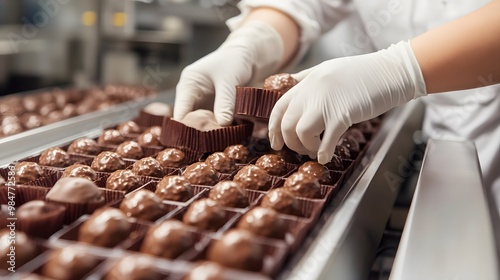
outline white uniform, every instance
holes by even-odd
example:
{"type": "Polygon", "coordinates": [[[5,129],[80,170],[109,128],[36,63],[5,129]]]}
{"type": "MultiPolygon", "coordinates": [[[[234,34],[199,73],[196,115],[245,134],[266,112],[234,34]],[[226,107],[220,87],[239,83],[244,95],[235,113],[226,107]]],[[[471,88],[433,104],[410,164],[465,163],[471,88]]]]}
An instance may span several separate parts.
{"type": "MultiPolygon", "coordinates": [[[[301,48],[299,56],[309,49],[310,45],[339,22],[353,13],[360,18],[360,26],[349,28],[353,31],[350,39],[332,42],[346,55],[356,54],[361,50],[366,50],[368,45],[375,50],[386,48],[394,43],[412,38],[426,31],[472,12],[490,1],[484,0],[380,0],[281,0],[277,1],[263,0],[242,0],[239,5],[242,15],[229,20],[228,25],[232,28],[237,27],[241,20],[252,8],[264,6],[281,10],[297,21],[301,27],[301,48]]],[[[497,206],[500,211],[500,85],[470,90],[431,95],[423,98],[427,105],[423,129],[426,136],[437,139],[456,140],[471,140],[475,142],[483,174],[484,185],[492,188],[492,193],[497,199],[497,206]]],[[[478,85],[484,84],[488,77],[478,77],[478,85]]]]}

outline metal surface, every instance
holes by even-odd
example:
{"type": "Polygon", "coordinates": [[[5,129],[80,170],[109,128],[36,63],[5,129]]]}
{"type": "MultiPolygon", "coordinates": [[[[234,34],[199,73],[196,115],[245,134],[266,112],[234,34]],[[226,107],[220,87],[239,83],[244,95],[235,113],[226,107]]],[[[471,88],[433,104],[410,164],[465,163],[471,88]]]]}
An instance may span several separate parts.
{"type": "Polygon", "coordinates": [[[102,129],[133,118],[137,115],[140,109],[152,102],[159,101],[167,103],[173,103],[174,99],[174,90],[169,91],[161,92],[156,96],[137,101],[133,101],[121,104],[103,111],[99,111],[83,115],[65,120],[8,137],[0,139],[0,166],[7,165],[14,161],[40,152],[50,147],[61,145],[80,137],[99,134],[102,129]]]}
{"type": "Polygon", "coordinates": [[[391,275],[390,279],[394,280],[401,279],[407,280],[416,279],[500,279],[492,221],[489,212],[481,177],[481,172],[475,147],[472,142],[461,142],[430,140],[428,144],[416,191],[412,203],[391,275]]]}
{"type": "Polygon", "coordinates": [[[325,210],[316,227],[307,239],[303,247],[287,265],[279,279],[302,279],[306,280],[317,279],[366,279],[393,205],[399,187],[405,176],[409,175],[407,171],[407,164],[411,159],[411,152],[414,146],[412,137],[414,131],[421,128],[425,106],[420,101],[414,101],[403,107],[395,109],[386,117],[380,130],[367,151],[361,163],[355,170],[338,195],[325,210]]]}

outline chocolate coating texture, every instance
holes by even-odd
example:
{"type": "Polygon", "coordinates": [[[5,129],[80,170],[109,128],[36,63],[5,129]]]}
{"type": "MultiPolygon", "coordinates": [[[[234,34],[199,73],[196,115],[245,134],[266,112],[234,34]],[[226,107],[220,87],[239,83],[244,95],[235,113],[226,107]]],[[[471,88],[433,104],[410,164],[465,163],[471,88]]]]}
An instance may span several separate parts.
{"type": "Polygon", "coordinates": [[[318,199],[322,197],[321,192],[321,188],[319,182],[317,178],[311,174],[299,172],[296,172],[289,176],[284,183],[283,187],[293,195],[295,196],[313,199],[318,199]]]}
{"type": "Polygon", "coordinates": [[[92,162],[91,167],[93,169],[96,171],[105,172],[112,172],[120,169],[124,169],[125,167],[125,163],[121,156],[120,157],[117,153],[108,151],[104,151],[97,155],[92,162]]]}
{"type": "Polygon", "coordinates": [[[167,220],[153,226],[148,230],[141,247],[141,252],[155,256],[168,259],[174,259],[178,257],[193,246],[195,242],[194,234],[188,230],[186,225],[179,221],[175,220],[167,220]]]}
{"type": "MultiPolygon", "coordinates": [[[[32,259],[36,256],[38,251],[37,246],[24,232],[17,231],[15,235],[15,262],[16,270],[23,265],[32,259]]],[[[12,246],[11,241],[10,230],[6,229],[2,229],[0,232],[0,269],[7,270],[11,265],[7,262],[10,261],[10,256],[6,256],[11,252],[10,247],[12,246]]]]}
{"type": "Polygon", "coordinates": [[[278,91],[282,94],[283,94],[289,90],[299,82],[290,75],[291,74],[285,73],[279,73],[281,74],[277,74],[270,76],[264,80],[264,83],[263,88],[269,90],[274,90],[278,91]]]}
{"type": "Polygon", "coordinates": [[[175,168],[181,167],[184,164],[185,160],[185,156],[184,152],[178,149],[174,148],[169,148],[162,151],[158,154],[156,158],[160,163],[162,166],[168,168],[168,167],[175,168]]]}
{"type": "Polygon", "coordinates": [[[117,130],[123,135],[132,134],[140,134],[141,132],[141,130],[138,124],[133,121],[127,121],[122,123],[121,123],[117,126],[117,130]]]}
{"type": "Polygon", "coordinates": [[[237,229],[232,229],[223,235],[220,240],[215,240],[209,248],[207,254],[207,259],[220,264],[226,267],[237,269],[252,271],[259,271],[263,268],[264,250],[260,244],[256,242],[255,236],[251,233],[245,230],[237,229]]]}
{"type": "Polygon", "coordinates": [[[272,154],[268,154],[262,156],[257,160],[255,164],[263,169],[270,175],[280,176],[285,174],[287,172],[286,163],[284,159],[280,155],[272,154]]]}
{"type": "Polygon", "coordinates": [[[213,200],[218,204],[225,207],[229,207],[244,208],[249,206],[248,195],[244,188],[238,183],[233,181],[221,181],[214,186],[210,191],[209,198],[213,200]]]}
{"type": "Polygon", "coordinates": [[[28,202],[27,202],[20,206],[16,211],[16,217],[19,219],[31,219],[35,220],[50,213],[59,207],[52,205],[51,205],[44,201],[40,200],[33,200],[28,202]]]}
{"type": "Polygon", "coordinates": [[[266,171],[258,166],[254,165],[245,166],[237,172],[232,181],[238,182],[242,187],[246,189],[257,190],[267,190],[271,188],[272,179],[267,173],[266,171]]]}
{"type": "Polygon", "coordinates": [[[232,145],[225,148],[224,152],[227,156],[231,158],[237,163],[247,163],[250,154],[248,150],[244,145],[239,144],[237,145],[232,145]]]}
{"type": "Polygon", "coordinates": [[[259,207],[255,207],[244,215],[238,223],[237,228],[246,230],[253,233],[253,234],[271,238],[284,239],[287,229],[287,227],[283,219],[279,219],[278,212],[270,208],[259,207]]]}
{"type": "Polygon", "coordinates": [[[31,129],[39,127],[43,125],[43,118],[39,115],[31,113],[30,113],[22,115],[20,121],[21,122],[23,127],[28,130],[29,129],[31,129]]]}
{"type": "Polygon", "coordinates": [[[308,161],[300,166],[298,170],[298,172],[310,174],[317,178],[320,184],[330,184],[332,183],[332,179],[329,171],[327,167],[317,162],[312,161],[308,161]]]}
{"type": "Polygon", "coordinates": [[[141,159],[144,155],[143,151],[141,147],[137,142],[131,141],[125,141],[117,147],[116,152],[119,155],[124,158],[137,159],[141,159]]]}
{"type": "Polygon", "coordinates": [[[215,231],[222,227],[226,222],[224,210],[214,201],[210,199],[201,199],[194,202],[190,205],[188,209],[185,213],[182,220],[185,224],[207,230],[211,231],[215,231]]]}
{"type": "Polygon", "coordinates": [[[222,152],[216,152],[207,157],[208,158],[204,161],[213,167],[217,172],[226,173],[230,173],[236,170],[236,166],[235,161],[224,153],[222,152]]]}
{"type": "Polygon", "coordinates": [[[182,279],[185,280],[223,280],[227,279],[224,274],[224,268],[216,263],[207,261],[203,261],[195,266],[189,273],[185,275],[182,279]]]}
{"type": "Polygon", "coordinates": [[[155,192],[161,199],[166,200],[171,200],[180,202],[184,202],[190,199],[194,195],[193,188],[189,182],[185,177],[181,176],[177,176],[165,176],[158,184],[155,192]]]}
{"type": "Polygon", "coordinates": [[[60,178],[55,184],[46,195],[46,198],[53,201],[71,203],[104,203],[104,198],[102,192],[98,188],[93,182],[83,178],[60,178]]]}
{"type": "Polygon", "coordinates": [[[42,152],[42,153],[39,158],[39,164],[41,165],[57,167],[65,167],[71,164],[69,155],[63,150],[60,148],[56,147],[54,148],[50,148],[42,152]]]}
{"type": "Polygon", "coordinates": [[[267,208],[271,208],[280,213],[285,214],[298,216],[302,216],[300,209],[298,200],[287,190],[283,188],[277,188],[279,189],[274,189],[268,192],[264,197],[261,202],[261,206],[267,208]]]}
{"type": "Polygon", "coordinates": [[[112,129],[107,129],[102,132],[98,139],[97,143],[100,145],[118,145],[123,142],[125,141],[125,139],[118,130],[112,129]]]}
{"type": "Polygon", "coordinates": [[[342,159],[338,156],[339,155],[334,154],[330,162],[325,165],[329,170],[342,171],[344,170],[344,167],[342,159]]]}
{"type": "Polygon", "coordinates": [[[159,135],[154,134],[150,132],[143,132],[138,138],[138,144],[144,147],[150,147],[159,146],[161,145],[159,141],[159,135]]]}
{"type": "Polygon", "coordinates": [[[338,144],[338,145],[343,146],[347,148],[351,154],[352,158],[353,157],[359,153],[360,149],[359,143],[352,137],[350,136],[342,136],[340,140],[338,144]]]}
{"type": "Polygon", "coordinates": [[[37,163],[33,162],[21,162],[16,164],[15,169],[15,175],[16,183],[19,184],[25,184],[32,181],[37,179],[43,176],[44,174],[43,170],[37,163]]]}
{"type": "Polygon", "coordinates": [[[162,203],[160,198],[150,191],[145,189],[141,189],[136,192],[132,193],[124,199],[120,205],[120,209],[129,217],[133,217],[146,220],[153,221],[158,219],[167,213],[167,209],[165,207],[162,203]]]}
{"type": "Polygon", "coordinates": [[[348,148],[344,146],[337,145],[335,149],[335,155],[339,156],[342,159],[351,159],[351,154],[348,148]]]}
{"type": "Polygon", "coordinates": [[[135,173],[130,170],[116,170],[107,178],[105,187],[108,189],[123,191],[128,192],[132,191],[140,187],[141,183],[139,179],[135,173]]]}
{"type": "Polygon", "coordinates": [[[353,138],[360,144],[366,144],[367,142],[367,140],[363,133],[357,128],[352,127],[348,129],[344,134],[345,137],[349,137],[348,136],[353,138]]]}
{"type": "Polygon", "coordinates": [[[165,171],[162,165],[155,159],[151,157],[147,157],[139,160],[134,163],[132,167],[132,170],[135,174],[143,176],[159,177],[163,177],[165,173],[165,171]]]}
{"type": "Polygon", "coordinates": [[[90,167],[86,165],[80,164],[73,164],[65,169],[62,175],[62,177],[78,177],[87,179],[91,181],[95,181],[97,179],[97,175],[95,171],[90,167]]]}
{"type": "Polygon", "coordinates": [[[54,279],[69,280],[80,279],[82,278],[98,265],[98,260],[93,256],[81,249],[74,247],[66,247],[61,249],[56,249],[51,252],[46,263],[42,269],[42,275],[54,279]]]}
{"type": "Polygon", "coordinates": [[[216,172],[211,166],[204,162],[197,162],[188,166],[185,170],[182,175],[192,184],[197,185],[205,185],[212,186],[218,181],[218,177],[216,172]]]}
{"type": "Polygon", "coordinates": [[[109,207],[107,208],[102,208],[95,211],[82,225],[79,230],[78,241],[88,243],[96,246],[109,247],[113,247],[125,240],[132,231],[132,225],[128,220],[127,216],[121,211],[118,209],[109,207]]]}
{"type": "Polygon", "coordinates": [[[148,257],[144,256],[136,255],[132,255],[123,258],[116,263],[109,271],[106,275],[105,280],[121,280],[125,279],[140,280],[160,280],[166,277],[156,270],[155,271],[153,260],[148,257]]]}
{"type": "Polygon", "coordinates": [[[100,153],[100,149],[96,141],[92,139],[86,138],[81,138],[73,141],[68,148],[68,153],[72,153],[90,155],[96,155],[100,153]]]}

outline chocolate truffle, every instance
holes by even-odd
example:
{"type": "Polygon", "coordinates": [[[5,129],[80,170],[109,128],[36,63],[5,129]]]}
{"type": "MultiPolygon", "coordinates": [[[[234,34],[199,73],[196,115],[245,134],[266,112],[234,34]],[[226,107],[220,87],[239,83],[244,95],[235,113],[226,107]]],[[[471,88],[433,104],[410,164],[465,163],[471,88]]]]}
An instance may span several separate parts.
{"type": "Polygon", "coordinates": [[[218,204],[225,207],[229,207],[244,208],[249,206],[248,195],[244,188],[238,183],[233,181],[221,181],[214,186],[211,190],[209,194],[209,198],[213,200],[218,204]]]}
{"type": "Polygon", "coordinates": [[[23,115],[20,120],[22,124],[25,129],[31,129],[39,127],[43,125],[43,118],[40,116],[36,114],[30,113],[23,115]]]}
{"type": "Polygon", "coordinates": [[[15,169],[15,175],[16,183],[19,184],[25,184],[29,182],[33,181],[43,176],[44,174],[43,170],[37,163],[33,162],[21,162],[16,164],[15,169]]]}
{"type": "Polygon", "coordinates": [[[40,200],[32,200],[21,205],[16,211],[16,217],[19,219],[36,219],[51,212],[55,209],[57,209],[55,207],[51,207],[47,202],[40,200]]]}
{"type": "Polygon", "coordinates": [[[214,240],[207,252],[207,259],[220,264],[226,267],[237,269],[252,271],[259,271],[263,268],[264,250],[260,244],[256,242],[256,236],[248,231],[240,229],[232,229],[224,234],[219,240],[214,240]]]}
{"type": "Polygon", "coordinates": [[[310,174],[317,178],[320,184],[330,184],[332,183],[332,179],[329,171],[328,168],[323,165],[313,161],[308,161],[300,166],[298,170],[298,172],[300,172],[310,174]]]}
{"type": "Polygon", "coordinates": [[[285,162],[296,164],[299,164],[303,162],[303,160],[302,155],[299,154],[294,151],[290,150],[288,147],[284,146],[281,150],[277,151],[271,151],[271,153],[281,156],[285,162]]]}
{"type": "Polygon", "coordinates": [[[344,167],[342,159],[337,155],[334,154],[331,161],[325,165],[329,170],[342,171],[344,170],[344,167]]]}
{"type": "Polygon", "coordinates": [[[1,129],[2,129],[0,134],[3,134],[4,136],[8,136],[16,134],[23,132],[23,130],[22,126],[20,122],[11,122],[13,123],[2,124],[1,129]]]}
{"type": "Polygon", "coordinates": [[[60,111],[63,117],[66,118],[70,118],[78,115],[77,111],[77,107],[75,105],[71,104],[66,104],[63,109],[60,111]]]}
{"type": "Polygon", "coordinates": [[[360,149],[359,143],[351,136],[342,136],[338,144],[339,146],[343,146],[347,148],[349,151],[352,157],[353,157],[359,153],[360,149]]]}
{"type": "Polygon", "coordinates": [[[248,163],[249,153],[248,149],[244,146],[240,144],[237,145],[232,145],[225,148],[224,152],[227,156],[231,158],[237,163],[248,163]]]}
{"type": "Polygon", "coordinates": [[[367,142],[367,141],[363,133],[359,129],[351,127],[351,128],[348,129],[344,134],[345,137],[351,137],[355,139],[359,144],[366,144],[367,142]]]}
{"type": "Polygon", "coordinates": [[[108,151],[104,151],[97,155],[92,162],[91,167],[93,169],[100,172],[112,172],[120,169],[124,169],[125,167],[125,163],[123,159],[117,153],[108,151]]]}
{"type": "Polygon", "coordinates": [[[188,209],[185,213],[182,220],[185,224],[212,231],[215,231],[222,227],[226,222],[224,210],[214,201],[208,198],[204,198],[196,201],[191,204],[188,209]]]}
{"type": "Polygon", "coordinates": [[[236,166],[235,161],[224,153],[222,152],[216,152],[207,157],[208,158],[204,161],[213,167],[217,172],[226,173],[230,173],[236,170],[236,166]]]}
{"type": "Polygon", "coordinates": [[[163,116],[172,117],[172,110],[171,106],[168,105],[163,103],[158,102],[154,102],[150,104],[143,108],[143,111],[149,114],[157,116],[163,116]]]}
{"type": "Polygon", "coordinates": [[[39,158],[39,164],[41,165],[57,167],[65,167],[71,164],[69,156],[66,152],[60,148],[56,147],[52,148],[50,148],[42,152],[42,153],[39,158]]]}
{"type": "Polygon", "coordinates": [[[238,182],[243,188],[247,189],[265,191],[271,188],[272,181],[271,176],[269,176],[265,170],[255,165],[247,165],[237,172],[232,181],[238,182]]]}
{"type": "Polygon", "coordinates": [[[184,202],[190,199],[193,195],[193,188],[186,178],[182,176],[165,176],[158,184],[155,192],[161,199],[166,200],[171,200],[180,202],[184,202]]]}
{"type": "Polygon", "coordinates": [[[137,175],[130,170],[116,170],[107,178],[105,187],[108,189],[128,192],[132,191],[140,187],[141,183],[137,175]]]}
{"type": "Polygon", "coordinates": [[[337,145],[335,149],[335,155],[339,156],[342,159],[351,159],[351,154],[348,148],[344,146],[337,145]]]}
{"type": "Polygon", "coordinates": [[[281,74],[276,74],[269,77],[264,80],[264,83],[263,88],[269,90],[274,90],[279,91],[282,95],[298,83],[299,82],[290,75],[291,74],[285,73],[279,73],[281,74]]]}
{"type": "Polygon", "coordinates": [[[83,248],[79,248],[75,246],[65,247],[61,249],[54,249],[50,254],[46,263],[42,268],[42,275],[54,279],[68,280],[81,279],[98,265],[99,261],[93,256],[86,252],[83,248]]]}
{"type": "Polygon", "coordinates": [[[118,130],[112,129],[107,129],[102,132],[97,141],[99,145],[118,145],[123,142],[125,141],[125,139],[118,130]]]}
{"type": "Polygon", "coordinates": [[[165,175],[165,171],[162,165],[155,159],[151,157],[147,157],[139,160],[134,163],[132,167],[132,171],[137,175],[144,176],[158,177],[162,177],[165,175]]]}
{"type": "Polygon", "coordinates": [[[46,125],[60,121],[64,119],[64,116],[62,112],[58,110],[53,110],[55,111],[51,111],[48,115],[47,114],[43,120],[44,125],[46,125]]]}
{"type": "Polygon", "coordinates": [[[136,122],[132,121],[128,121],[121,123],[117,126],[117,130],[123,135],[132,134],[140,134],[141,132],[141,130],[139,126],[136,122]]]}
{"type": "Polygon", "coordinates": [[[41,105],[39,96],[35,95],[29,95],[24,97],[23,97],[22,101],[23,105],[27,112],[36,112],[39,110],[40,106],[41,105]]]}
{"type": "Polygon", "coordinates": [[[46,199],[53,201],[59,202],[70,203],[104,203],[104,198],[102,193],[96,185],[92,181],[82,178],[60,178],[54,185],[46,195],[46,199]]]}
{"type": "Polygon", "coordinates": [[[182,175],[192,184],[197,185],[205,185],[212,186],[218,181],[218,177],[216,171],[209,165],[204,162],[197,162],[188,166],[185,170],[182,175]]]}
{"type": "Polygon", "coordinates": [[[165,207],[162,203],[161,199],[152,192],[145,189],[141,189],[125,197],[120,205],[120,209],[129,217],[134,217],[140,219],[154,221],[158,219],[167,213],[167,209],[165,207]]]}
{"type": "Polygon", "coordinates": [[[287,171],[286,163],[284,159],[279,155],[273,154],[268,154],[262,156],[257,160],[255,165],[259,166],[263,169],[270,175],[280,176],[285,174],[287,171]]]}
{"type": "Polygon", "coordinates": [[[138,144],[144,147],[150,147],[161,146],[160,142],[159,141],[159,135],[157,135],[151,132],[143,132],[138,138],[138,144]]]}
{"type": "Polygon", "coordinates": [[[72,153],[90,155],[96,155],[100,153],[100,149],[96,141],[92,139],[86,138],[81,138],[73,141],[68,148],[68,153],[72,153]]]}
{"type": "Polygon", "coordinates": [[[224,274],[224,268],[217,263],[206,261],[202,261],[204,262],[199,263],[187,274],[181,279],[186,280],[224,280],[228,278],[224,274]]]}
{"type": "Polygon", "coordinates": [[[152,258],[146,256],[136,255],[131,255],[123,258],[114,264],[113,266],[106,275],[105,280],[122,280],[126,279],[141,280],[160,280],[165,278],[165,275],[163,275],[156,270],[154,266],[154,262],[152,258]]]}
{"type": "Polygon", "coordinates": [[[128,220],[127,216],[121,211],[115,208],[108,207],[106,208],[101,208],[97,210],[84,222],[82,224],[79,230],[78,241],[88,243],[96,246],[109,247],[113,247],[125,240],[132,231],[132,225],[128,220]]]}
{"type": "Polygon", "coordinates": [[[97,180],[97,175],[95,171],[90,167],[86,165],[80,164],[73,164],[65,169],[62,175],[62,177],[76,177],[85,178],[89,180],[93,181],[97,180]]]}
{"type": "Polygon", "coordinates": [[[11,257],[7,255],[11,253],[11,246],[15,246],[15,264],[16,270],[23,265],[32,259],[36,256],[38,251],[37,246],[32,240],[30,240],[26,234],[17,230],[14,237],[10,235],[10,230],[6,229],[2,229],[0,232],[0,269],[6,270],[11,266],[9,263],[11,257]],[[12,243],[12,239],[15,239],[15,244],[12,243]]]}
{"type": "Polygon", "coordinates": [[[137,142],[131,141],[125,141],[117,147],[116,152],[119,155],[124,158],[137,159],[141,159],[144,155],[143,151],[141,147],[137,142]]]}
{"type": "Polygon", "coordinates": [[[308,173],[296,172],[289,176],[286,180],[283,186],[286,190],[288,190],[291,194],[295,196],[313,199],[319,199],[322,197],[320,184],[317,178],[313,175],[308,173]]]}
{"type": "Polygon", "coordinates": [[[300,206],[298,200],[287,190],[283,188],[277,188],[279,189],[274,189],[268,192],[264,197],[261,202],[261,206],[267,208],[271,208],[283,214],[301,216],[300,206]]]}
{"type": "Polygon", "coordinates": [[[177,168],[182,166],[185,162],[185,156],[184,152],[178,149],[174,148],[169,148],[162,151],[158,154],[156,158],[164,168],[177,168]]]}
{"type": "Polygon", "coordinates": [[[217,129],[222,128],[218,123],[213,112],[209,110],[205,110],[199,109],[201,110],[196,110],[186,114],[184,118],[180,122],[187,126],[195,129],[201,131],[208,131],[217,129]]]}
{"type": "Polygon", "coordinates": [[[168,259],[174,259],[178,257],[193,246],[195,242],[194,234],[188,230],[188,227],[178,220],[167,220],[153,226],[147,232],[141,247],[140,252],[168,259]]]}
{"type": "Polygon", "coordinates": [[[56,104],[52,103],[47,103],[49,104],[44,104],[40,107],[39,111],[38,111],[41,116],[45,116],[49,115],[52,111],[54,111],[58,109],[56,104]]]}
{"type": "Polygon", "coordinates": [[[246,230],[258,235],[271,238],[284,239],[287,229],[287,227],[283,219],[279,218],[278,212],[270,208],[259,207],[255,207],[245,214],[240,220],[237,225],[237,228],[246,230]]]}
{"type": "Polygon", "coordinates": [[[160,137],[162,130],[161,126],[152,126],[145,130],[146,133],[150,133],[157,137],[160,137]]]}

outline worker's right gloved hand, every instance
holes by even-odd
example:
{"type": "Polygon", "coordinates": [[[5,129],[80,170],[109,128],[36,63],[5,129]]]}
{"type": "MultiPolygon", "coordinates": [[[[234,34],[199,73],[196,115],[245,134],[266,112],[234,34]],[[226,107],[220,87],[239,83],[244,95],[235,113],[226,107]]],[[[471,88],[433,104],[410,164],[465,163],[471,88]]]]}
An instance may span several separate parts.
{"type": "Polygon", "coordinates": [[[213,109],[217,122],[221,125],[228,125],[232,123],[235,103],[235,85],[245,85],[253,81],[265,78],[276,71],[283,56],[284,49],[282,39],[275,29],[264,22],[252,21],[242,26],[231,33],[226,40],[217,50],[188,66],[183,71],[176,89],[176,97],[174,111],[174,119],[180,120],[188,113],[197,109],[213,109]]]}

